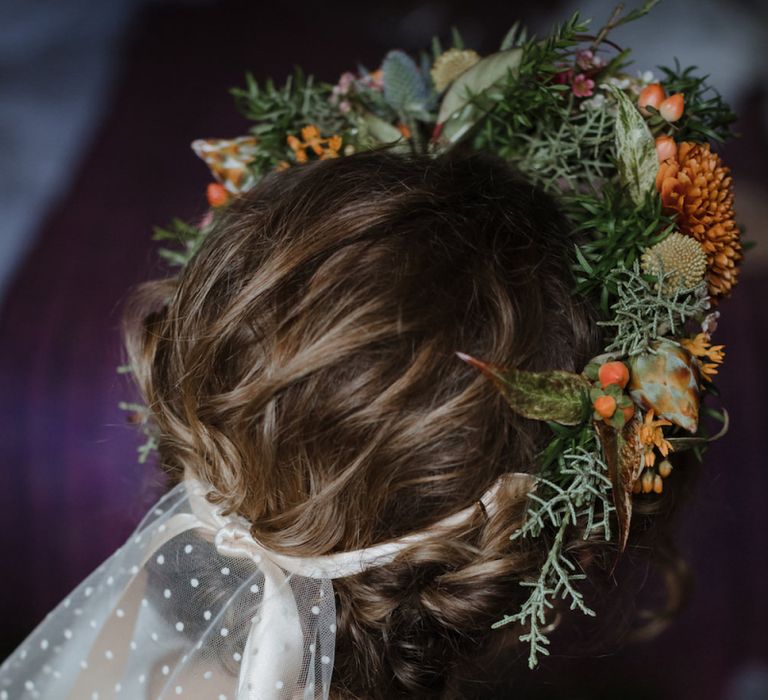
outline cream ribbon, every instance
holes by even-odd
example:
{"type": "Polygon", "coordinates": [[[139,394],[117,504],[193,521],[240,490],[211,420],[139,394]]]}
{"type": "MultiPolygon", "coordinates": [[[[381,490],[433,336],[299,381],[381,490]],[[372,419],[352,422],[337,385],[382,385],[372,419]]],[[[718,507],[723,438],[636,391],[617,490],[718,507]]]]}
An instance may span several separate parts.
{"type": "MultiPolygon", "coordinates": [[[[477,511],[477,503],[438,522],[426,530],[363,549],[312,557],[294,557],[269,550],[252,537],[248,521],[237,515],[224,515],[223,510],[205,499],[210,488],[187,474],[184,481],[192,513],[172,517],[165,534],[164,541],[188,529],[197,528],[210,532],[217,551],[224,556],[251,559],[264,574],[263,600],[260,611],[251,624],[240,670],[237,700],[277,700],[284,696],[281,688],[296,687],[304,657],[304,641],[302,627],[293,591],[289,583],[291,575],[328,580],[357,574],[369,568],[388,564],[408,547],[468,522],[477,511]]],[[[503,474],[479,500],[488,513],[492,513],[497,505],[497,494],[508,479],[519,481],[520,488],[529,488],[533,478],[528,474],[503,474]]]]}

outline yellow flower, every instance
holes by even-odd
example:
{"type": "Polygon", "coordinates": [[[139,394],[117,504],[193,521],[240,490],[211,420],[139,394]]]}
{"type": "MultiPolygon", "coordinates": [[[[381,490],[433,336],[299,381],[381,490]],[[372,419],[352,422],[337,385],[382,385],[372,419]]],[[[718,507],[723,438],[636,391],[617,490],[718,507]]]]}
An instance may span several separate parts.
{"type": "Polygon", "coordinates": [[[665,419],[654,420],[654,409],[649,409],[645,415],[643,423],[639,427],[639,435],[641,443],[644,447],[644,459],[646,467],[653,467],[656,457],[654,448],[658,449],[662,456],[665,458],[672,449],[671,445],[664,437],[662,428],[665,426],[672,426],[671,422],[665,419]]]}
{"type": "Polygon", "coordinates": [[[701,373],[705,380],[712,381],[712,377],[717,374],[718,367],[723,361],[725,356],[724,349],[724,345],[711,346],[708,335],[702,332],[690,339],[683,339],[681,343],[698,361],[699,366],[701,373]],[[710,362],[704,362],[705,359],[710,362]]]}

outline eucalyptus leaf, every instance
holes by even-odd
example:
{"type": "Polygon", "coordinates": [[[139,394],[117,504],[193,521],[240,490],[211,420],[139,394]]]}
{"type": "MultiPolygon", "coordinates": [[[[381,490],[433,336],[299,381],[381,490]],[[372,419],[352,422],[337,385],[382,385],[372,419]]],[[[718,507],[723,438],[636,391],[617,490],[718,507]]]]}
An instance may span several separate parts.
{"type": "Polygon", "coordinates": [[[559,370],[536,372],[494,366],[462,353],[457,353],[460,358],[478,369],[493,382],[516,413],[529,419],[551,421],[565,425],[578,425],[585,420],[589,383],[583,376],[573,373],[559,370]]]}
{"type": "Polygon", "coordinates": [[[654,138],[640,111],[625,93],[614,86],[608,85],[616,100],[618,108],[616,121],[615,142],[619,175],[622,183],[627,189],[633,201],[638,206],[643,204],[648,193],[654,190],[658,164],[654,138]]]}
{"type": "Polygon", "coordinates": [[[505,80],[511,75],[516,75],[521,61],[523,52],[521,48],[514,48],[492,54],[482,59],[462,74],[454,81],[445,94],[441,103],[437,120],[438,124],[444,123],[454,114],[472,102],[474,96],[484,92],[493,86],[505,80]]]}

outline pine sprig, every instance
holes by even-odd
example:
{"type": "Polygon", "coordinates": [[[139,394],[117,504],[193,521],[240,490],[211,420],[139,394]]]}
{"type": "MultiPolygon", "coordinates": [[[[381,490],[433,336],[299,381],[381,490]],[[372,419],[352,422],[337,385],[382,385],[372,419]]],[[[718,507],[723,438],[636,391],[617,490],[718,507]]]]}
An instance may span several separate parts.
{"type": "Polygon", "coordinates": [[[669,275],[662,272],[653,280],[640,273],[639,265],[636,261],[632,268],[619,267],[609,275],[608,284],[615,285],[617,296],[611,307],[612,319],[598,323],[609,330],[610,341],[606,347],[606,352],[616,352],[624,356],[634,356],[651,350],[653,342],[663,337],[681,335],[687,321],[703,316],[709,307],[708,295],[706,282],[702,282],[692,289],[679,289],[670,294],[663,284],[669,275]]]}
{"type": "Polygon", "coordinates": [[[611,500],[611,482],[607,474],[607,466],[602,456],[593,431],[589,427],[578,432],[571,442],[570,448],[559,453],[556,469],[550,471],[551,477],[539,476],[536,491],[528,495],[530,501],[523,525],[513,534],[513,539],[526,537],[537,538],[546,530],[553,528],[557,530],[536,580],[520,582],[522,586],[532,589],[529,596],[517,614],[505,616],[494,624],[493,629],[511,623],[520,623],[526,631],[519,640],[529,645],[529,667],[534,668],[538,663],[539,654],[548,655],[547,623],[549,611],[553,610],[558,600],[570,601],[569,607],[591,617],[596,613],[588,606],[576,583],[586,577],[563,552],[565,537],[569,529],[585,522],[582,538],[587,539],[597,532],[608,541],[611,537],[610,514],[614,509],[611,500]]]}

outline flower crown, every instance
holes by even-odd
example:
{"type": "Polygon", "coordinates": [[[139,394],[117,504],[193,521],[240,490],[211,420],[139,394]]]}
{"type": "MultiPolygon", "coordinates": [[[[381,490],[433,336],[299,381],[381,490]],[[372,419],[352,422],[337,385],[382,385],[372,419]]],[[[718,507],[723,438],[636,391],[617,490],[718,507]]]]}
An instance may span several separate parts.
{"type": "MultiPolygon", "coordinates": [[[[712,145],[728,140],[735,116],[695,68],[661,67],[659,79],[649,72],[632,75],[627,71],[629,51],[609,40],[610,30],[644,16],[656,1],[624,14],[620,7],[594,36],[577,14],[542,40],[514,25],[496,53],[482,57],[464,46],[457,32],[447,50],[435,39],[430,50],[415,59],[400,50],[389,51],[378,70],[345,72],[335,86],[318,82],[298,71],[279,88],[271,80],[260,86],[249,74],[245,88],[232,91],[243,113],[253,123],[248,135],[233,139],[197,140],[192,147],[211,169],[214,179],[206,191],[211,210],[198,226],[176,220],[169,229],[156,231],[156,238],[182,241],[182,250],[160,250],[173,263],[184,266],[210,230],[221,208],[269,172],[385,146],[398,151],[439,154],[460,143],[503,156],[535,183],[557,196],[575,231],[572,266],[577,292],[594,300],[603,312],[606,347],[581,373],[527,371],[493,366],[462,353],[457,354],[492,380],[514,411],[528,418],[550,422],[553,438],[539,456],[539,471],[522,527],[512,537],[533,539],[546,530],[552,534],[550,551],[535,579],[522,582],[531,594],[519,610],[503,616],[494,626],[519,623],[532,669],[548,650],[547,623],[557,599],[592,616],[576,583],[584,576],[562,547],[567,529],[580,526],[583,538],[610,540],[612,522],[618,523],[619,552],[626,546],[635,494],[660,494],[672,469],[669,453],[691,448],[699,454],[710,439],[699,421],[703,401],[724,357],[723,346],[711,344],[718,317],[717,304],[736,284],[741,253],[740,232],[734,221],[732,179],[712,145]]],[[[707,409],[707,413],[727,425],[727,414],[707,409]]],[[[141,455],[155,446],[151,436],[141,455]]]]}

